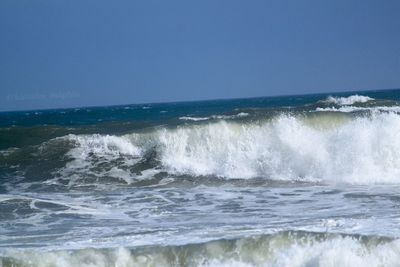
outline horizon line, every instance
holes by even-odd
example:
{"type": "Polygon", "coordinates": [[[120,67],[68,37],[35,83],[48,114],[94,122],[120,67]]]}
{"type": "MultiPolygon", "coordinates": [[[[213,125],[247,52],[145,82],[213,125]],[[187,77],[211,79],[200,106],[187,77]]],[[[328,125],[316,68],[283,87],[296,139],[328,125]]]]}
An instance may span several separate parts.
{"type": "Polygon", "coordinates": [[[139,105],[137,106],[144,105],[162,104],[185,103],[202,102],[211,101],[225,101],[243,99],[269,98],[280,97],[300,96],[315,95],[323,95],[338,94],[358,92],[370,92],[383,91],[400,90],[400,88],[387,88],[385,89],[367,89],[357,90],[341,91],[337,91],[314,93],[288,94],[265,95],[263,96],[239,97],[221,98],[216,98],[193,100],[164,101],[147,102],[137,103],[114,104],[96,105],[91,105],[77,106],[54,108],[48,108],[28,109],[6,110],[0,110],[0,114],[1,113],[28,112],[39,111],[64,110],[75,109],[96,108],[105,107],[113,107],[126,106],[139,105]]]}

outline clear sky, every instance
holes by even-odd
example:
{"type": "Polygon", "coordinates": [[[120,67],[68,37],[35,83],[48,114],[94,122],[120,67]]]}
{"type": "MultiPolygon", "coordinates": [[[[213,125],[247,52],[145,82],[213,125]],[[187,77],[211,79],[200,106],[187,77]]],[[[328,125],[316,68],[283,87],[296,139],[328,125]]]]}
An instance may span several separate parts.
{"type": "Polygon", "coordinates": [[[113,1],[91,0],[0,0],[0,110],[8,110],[173,101],[245,97],[372,89],[400,88],[400,0],[355,1],[351,0],[302,1],[298,0],[257,1],[217,0],[163,0],[113,1]]]}

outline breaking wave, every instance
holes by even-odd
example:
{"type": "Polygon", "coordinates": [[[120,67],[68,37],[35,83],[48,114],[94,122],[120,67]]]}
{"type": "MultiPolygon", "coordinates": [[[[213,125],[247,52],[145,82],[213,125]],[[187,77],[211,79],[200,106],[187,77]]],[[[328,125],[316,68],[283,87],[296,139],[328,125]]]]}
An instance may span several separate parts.
{"type": "Polygon", "coordinates": [[[255,178],[290,181],[310,181],[315,182],[369,184],[378,183],[400,183],[400,115],[393,113],[382,113],[361,117],[354,117],[336,113],[320,113],[313,116],[298,116],[282,115],[266,121],[250,122],[218,121],[205,124],[184,125],[173,128],[158,128],[146,133],[133,133],[120,136],[98,135],[69,135],[63,138],[74,142],[74,147],[66,155],[72,159],[63,170],[67,173],[63,176],[71,177],[77,171],[88,174],[121,177],[125,181],[142,178],[145,173],[167,172],[171,175],[187,175],[195,177],[212,176],[229,179],[234,178],[246,179],[255,178]]]}

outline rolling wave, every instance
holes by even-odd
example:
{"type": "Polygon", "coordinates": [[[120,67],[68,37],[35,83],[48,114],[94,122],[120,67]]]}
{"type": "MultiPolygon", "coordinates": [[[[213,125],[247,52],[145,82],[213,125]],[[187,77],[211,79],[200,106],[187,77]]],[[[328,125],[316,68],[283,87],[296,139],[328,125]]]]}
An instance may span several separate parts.
{"type": "Polygon", "coordinates": [[[284,266],[398,266],[400,245],[399,241],[376,237],[348,235],[340,235],[305,232],[296,232],[292,231],[279,233],[272,235],[265,235],[229,240],[218,240],[197,244],[190,244],[178,246],[148,247],[132,249],[124,248],[94,249],[92,248],[68,251],[64,250],[51,252],[29,250],[10,253],[3,256],[3,266],[78,266],[159,266],[284,266]]]}

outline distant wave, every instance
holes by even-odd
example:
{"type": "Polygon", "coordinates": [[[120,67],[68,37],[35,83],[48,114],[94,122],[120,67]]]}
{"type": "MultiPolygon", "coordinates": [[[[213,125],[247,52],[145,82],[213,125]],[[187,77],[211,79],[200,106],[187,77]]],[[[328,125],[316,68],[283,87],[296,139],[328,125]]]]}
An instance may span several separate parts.
{"type": "Polygon", "coordinates": [[[343,112],[347,113],[360,111],[385,112],[393,112],[400,113],[400,106],[383,106],[365,107],[345,106],[337,108],[333,107],[321,108],[316,108],[315,112],[316,111],[320,111],[339,112],[343,112]]]}
{"type": "Polygon", "coordinates": [[[241,118],[249,116],[249,114],[244,112],[241,112],[235,115],[214,115],[207,117],[197,117],[187,116],[183,116],[178,119],[182,120],[199,121],[201,121],[213,119],[230,119],[241,118]]]}
{"type": "Polygon", "coordinates": [[[375,99],[367,96],[358,95],[356,94],[357,95],[352,95],[348,97],[336,97],[330,96],[325,100],[326,102],[335,104],[340,105],[352,105],[356,103],[364,103],[375,99]]]}
{"type": "Polygon", "coordinates": [[[197,121],[209,120],[211,118],[209,117],[195,117],[187,116],[183,116],[178,119],[182,120],[197,121]]]}

